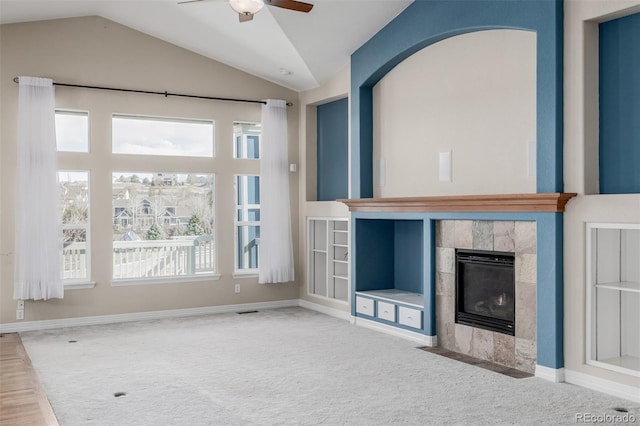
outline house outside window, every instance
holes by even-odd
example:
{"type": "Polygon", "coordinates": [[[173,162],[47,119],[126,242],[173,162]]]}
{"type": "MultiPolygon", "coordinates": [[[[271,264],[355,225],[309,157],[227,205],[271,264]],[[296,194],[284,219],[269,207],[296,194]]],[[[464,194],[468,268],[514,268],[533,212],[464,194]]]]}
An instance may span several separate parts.
{"type": "Polygon", "coordinates": [[[130,281],[177,277],[211,276],[215,273],[214,218],[215,180],[213,174],[151,173],[114,172],[112,177],[113,269],[113,281],[130,281]]]}

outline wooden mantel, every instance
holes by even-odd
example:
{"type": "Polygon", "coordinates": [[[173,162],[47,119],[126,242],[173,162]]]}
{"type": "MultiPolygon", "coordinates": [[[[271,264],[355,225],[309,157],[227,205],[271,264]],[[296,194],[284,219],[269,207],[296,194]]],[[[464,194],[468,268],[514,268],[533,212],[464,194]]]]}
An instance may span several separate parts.
{"type": "Polygon", "coordinates": [[[566,203],[577,193],[535,193],[533,194],[507,194],[485,195],[461,195],[387,198],[339,199],[338,201],[347,205],[352,212],[564,212],[566,203]]]}

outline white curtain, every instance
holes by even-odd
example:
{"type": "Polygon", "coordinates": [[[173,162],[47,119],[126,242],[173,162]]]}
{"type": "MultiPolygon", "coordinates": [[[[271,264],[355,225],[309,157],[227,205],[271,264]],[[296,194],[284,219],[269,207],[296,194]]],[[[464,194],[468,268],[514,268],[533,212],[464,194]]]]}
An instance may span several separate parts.
{"type": "Polygon", "coordinates": [[[50,79],[20,76],[19,81],[19,94],[17,140],[16,189],[15,268],[14,299],[33,300],[56,298],[62,298],[64,289],[60,271],[61,241],[58,207],[57,168],[55,128],[54,82],[50,79]]]}
{"type": "Polygon", "coordinates": [[[271,283],[288,282],[294,280],[294,272],[292,242],[290,208],[288,164],[288,148],[286,102],[282,100],[268,100],[266,105],[262,106],[262,126],[260,190],[260,202],[261,218],[259,254],[259,283],[271,283]]]}

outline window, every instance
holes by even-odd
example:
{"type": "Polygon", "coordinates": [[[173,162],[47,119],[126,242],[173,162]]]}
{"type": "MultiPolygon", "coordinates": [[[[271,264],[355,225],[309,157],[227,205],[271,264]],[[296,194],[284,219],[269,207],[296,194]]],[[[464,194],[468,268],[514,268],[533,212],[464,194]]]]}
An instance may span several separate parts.
{"type": "Polygon", "coordinates": [[[89,210],[89,171],[59,171],[58,176],[60,201],[59,205],[62,224],[62,265],[61,269],[63,280],[70,281],[88,281],[90,277],[89,210]]]}
{"type": "Polygon", "coordinates": [[[154,155],[167,156],[214,157],[214,122],[202,120],[174,119],[119,115],[114,115],[112,119],[112,152],[118,154],[154,155]]]}
{"type": "Polygon", "coordinates": [[[113,280],[134,280],[188,276],[213,275],[215,271],[214,234],[214,174],[143,173],[112,173],[113,272],[113,280]]]}
{"type": "Polygon", "coordinates": [[[58,151],[75,152],[89,152],[88,112],[57,110],[55,114],[56,139],[58,151]]]}
{"type": "Polygon", "coordinates": [[[241,159],[260,159],[260,154],[261,123],[252,123],[234,122],[234,158],[241,159]]]}
{"type": "Polygon", "coordinates": [[[237,175],[235,178],[236,210],[235,226],[236,232],[236,271],[247,272],[256,272],[259,264],[258,259],[258,249],[260,237],[260,177],[256,175],[237,175]]]}

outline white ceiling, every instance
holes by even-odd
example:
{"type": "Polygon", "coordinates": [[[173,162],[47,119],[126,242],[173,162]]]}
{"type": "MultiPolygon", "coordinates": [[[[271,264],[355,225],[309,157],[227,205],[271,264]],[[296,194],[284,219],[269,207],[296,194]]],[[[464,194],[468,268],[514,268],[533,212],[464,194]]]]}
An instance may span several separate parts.
{"type": "Polygon", "coordinates": [[[348,63],[349,56],[410,4],[414,0],[305,0],[315,6],[308,14],[266,6],[249,22],[239,23],[237,14],[231,9],[226,0],[214,0],[178,5],[178,0],[0,0],[0,24],[93,15],[98,15],[273,82],[297,91],[309,90],[325,83],[348,63]],[[283,69],[292,72],[289,76],[282,73],[283,69]]]}

